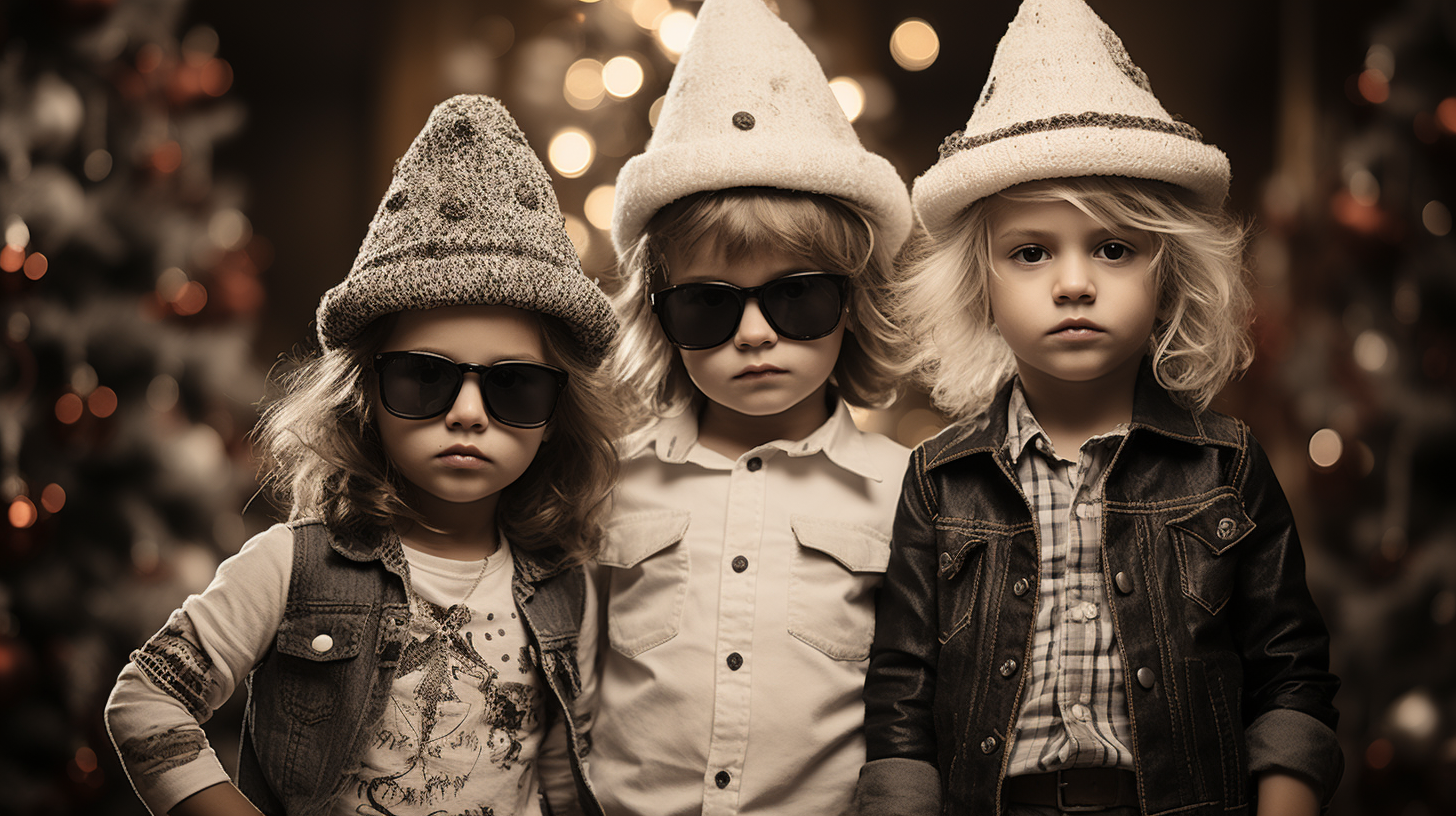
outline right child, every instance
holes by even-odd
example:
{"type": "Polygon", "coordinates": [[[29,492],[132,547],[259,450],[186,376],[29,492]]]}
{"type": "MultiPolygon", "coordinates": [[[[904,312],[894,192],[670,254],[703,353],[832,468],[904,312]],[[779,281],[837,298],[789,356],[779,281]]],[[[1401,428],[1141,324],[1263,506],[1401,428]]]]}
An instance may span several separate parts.
{"type": "Polygon", "coordinates": [[[1220,209],[1230,181],[1227,157],[1165,111],[1113,32],[1080,0],[1026,0],[996,52],[990,76],[964,130],[945,140],[939,162],[916,181],[912,198],[929,239],[907,269],[901,308],[938,403],[959,422],[914,451],[898,513],[865,695],[868,757],[856,794],[855,813],[1047,814],[1088,810],[1114,814],[1315,814],[1328,800],[1342,771],[1325,628],[1305,585],[1304,564],[1291,512],[1264,453],[1241,421],[1206,410],[1212,398],[1251,357],[1241,263],[1244,230],[1220,209]]]}
{"type": "Polygon", "coordinates": [[[878,292],[910,224],[906,186],[888,162],[863,150],[810,51],[760,0],[707,0],[671,83],[650,147],[627,163],[618,178],[614,238],[625,280],[616,304],[624,319],[618,368],[646,399],[642,430],[622,445],[623,468],[597,570],[606,637],[599,653],[599,712],[593,728],[592,776],[606,813],[681,816],[704,814],[826,814],[846,807],[864,759],[862,684],[874,627],[874,600],[889,554],[889,530],[908,451],[885,437],[857,430],[846,406],[885,402],[895,386],[885,363],[893,333],[876,306],[878,292]]]}

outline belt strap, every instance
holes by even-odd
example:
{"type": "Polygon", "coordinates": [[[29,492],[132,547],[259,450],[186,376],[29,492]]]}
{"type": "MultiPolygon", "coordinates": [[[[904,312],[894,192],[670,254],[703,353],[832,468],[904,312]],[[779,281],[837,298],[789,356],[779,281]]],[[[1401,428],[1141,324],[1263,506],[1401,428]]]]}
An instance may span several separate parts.
{"type": "Polygon", "coordinates": [[[1008,800],[1016,803],[1057,808],[1065,812],[1094,812],[1120,807],[1137,807],[1136,775],[1132,771],[1110,768],[1069,768],[1057,772],[1014,776],[1006,778],[1005,793],[1008,800]]]}

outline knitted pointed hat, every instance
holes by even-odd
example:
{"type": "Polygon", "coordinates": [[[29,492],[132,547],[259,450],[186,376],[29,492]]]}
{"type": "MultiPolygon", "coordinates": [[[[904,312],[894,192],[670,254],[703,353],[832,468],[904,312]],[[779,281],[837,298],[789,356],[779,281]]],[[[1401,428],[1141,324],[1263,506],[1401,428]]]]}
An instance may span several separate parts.
{"type": "Polygon", "coordinates": [[[589,359],[601,360],[615,334],[618,322],[603,292],[583,275],[546,171],[510,114],[499,101],[486,96],[453,96],[434,108],[424,128],[395,166],[394,177],[374,217],[348,277],[324,294],[317,311],[318,336],[324,349],[343,346],[375,318],[397,311],[456,305],[505,305],[552,315],[565,322],[589,359]]]}
{"type": "Polygon", "coordinates": [[[636,243],[649,220],[659,209],[685,196],[702,191],[757,186],[824,194],[851,201],[868,213],[881,239],[896,251],[909,233],[911,218],[905,183],[887,160],[864,149],[829,87],[821,66],[802,40],[760,0],[704,0],[692,34],[671,79],[655,131],[645,151],[625,163],[617,178],[612,240],[620,258],[636,243]]]}
{"type": "Polygon", "coordinates": [[[912,197],[917,215],[932,235],[943,231],[969,204],[1013,185],[1034,180],[1100,175],[1159,180],[1191,190],[1205,205],[1220,206],[1228,190],[1231,170],[1226,156],[1214,146],[1204,144],[1200,132],[1170,116],[1154,96],[1146,74],[1132,62],[1118,37],[1082,0],[1025,0],[996,50],[989,77],[964,129],[949,136],[940,147],[940,160],[914,182],[912,197]]]}

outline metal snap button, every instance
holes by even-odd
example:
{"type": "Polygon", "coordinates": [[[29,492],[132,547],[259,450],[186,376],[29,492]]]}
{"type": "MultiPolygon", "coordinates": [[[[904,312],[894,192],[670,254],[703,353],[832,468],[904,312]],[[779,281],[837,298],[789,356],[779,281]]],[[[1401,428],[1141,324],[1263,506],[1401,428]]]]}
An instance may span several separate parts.
{"type": "Polygon", "coordinates": [[[743,664],[743,658],[740,653],[734,652],[727,657],[727,666],[733,671],[739,670],[743,664]]]}
{"type": "Polygon", "coordinates": [[[318,634],[311,642],[311,648],[318,653],[325,653],[331,650],[334,644],[332,637],[327,634],[318,634]]]}
{"type": "Polygon", "coordinates": [[[1000,674],[1004,677],[1009,677],[1016,672],[1019,666],[1018,662],[1014,659],[1007,659],[999,667],[1000,674]]]}
{"type": "Polygon", "coordinates": [[[1147,667],[1143,667],[1137,670],[1136,676],[1138,683],[1145,689],[1151,689],[1155,683],[1155,675],[1151,669],[1147,667]]]}
{"type": "Polygon", "coordinates": [[[948,553],[942,553],[940,554],[938,562],[939,568],[942,572],[949,570],[953,562],[952,556],[948,553]]]}
{"type": "Polygon", "coordinates": [[[733,114],[732,119],[733,125],[737,128],[745,131],[753,129],[756,123],[754,116],[746,111],[738,111],[733,114]]]}
{"type": "Polygon", "coordinates": [[[1231,539],[1234,535],[1236,530],[1236,522],[1231,518],[1223,518],[1218,522],[1216,532],[1217,537],[1223,540],[1231,539]]]}
{"type": "Polygon", "coordinates": [[[980,749],[985,754],[990,754],[996,751],[999,744],[998,740],[993,736],[987,736],[980,744],[980,749]]]}
{"type": "Polygon", "coordinates": [[[1132,579],[1128,573],[1120,570],[1114,577],[1114,583],[1118,591],[1124,594],[1130,594],[1133,590],[1133,583],[1132,579]]]}
{"type": "Polygon", "coordinates": [[[741,573],[747,570],[749,564],[748,559],[744,556],[740,555],[733,558],[731,565],[733,570],[738,573],[741,573]]]}
{"type": "Polygon", "coordinates": [[[1031,586],[1029,580],[1023,577],[1015,582],[1012,589],[1014,594],[1019,597],[1025,595],[1031,586]]]}

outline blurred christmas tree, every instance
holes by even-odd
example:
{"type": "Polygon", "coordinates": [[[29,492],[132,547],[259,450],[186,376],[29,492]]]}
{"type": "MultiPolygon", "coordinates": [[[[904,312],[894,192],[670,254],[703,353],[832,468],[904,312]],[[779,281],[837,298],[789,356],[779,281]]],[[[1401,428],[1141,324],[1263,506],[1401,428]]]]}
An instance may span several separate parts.
{"type": "Polygon", "coordinates": [[[185,595],[206,586],[221,555],[234,551],[245,537],[240,509],[254,485],[246,438],[263,380],[249,358],[251,319],[263,300],[257,274],[269,252],[242,212],[242,187],[212,175],[214,146],[242,125],[242,107],[223,99],[233,78],[213,30],[203,25],[182,29],[183,0],[61,0],[11,5],[0,24],[0,299],[0,499],[7,514],[0,529],[0,777],[5,813],[38,814],[140,812],[117,764],[99,713],[126,655],[156,629],[185,595]]]}

